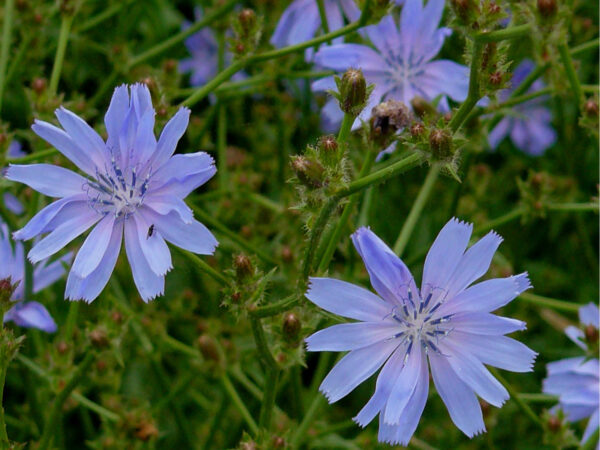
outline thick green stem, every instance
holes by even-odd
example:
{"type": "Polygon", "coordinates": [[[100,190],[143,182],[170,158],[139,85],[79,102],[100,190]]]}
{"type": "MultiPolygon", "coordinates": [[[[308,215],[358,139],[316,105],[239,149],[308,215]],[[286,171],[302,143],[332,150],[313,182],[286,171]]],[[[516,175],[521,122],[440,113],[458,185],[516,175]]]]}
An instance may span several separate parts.
{"type": "Polygon", "coordinates": [[[579,309],[582,306],[576,303],[559,300],[554,299],[526,292],[520,294],[519,298],[530,303],[532,303],[539,306],[552,308],[557,310],[576,313],[579,309]]]}
{"type": "Polygon", "coordinates": [[[65,56],[71,25],[73,20],[73,16],[69,14],[64,14],[62,19],[58,42],[52,71],[48,89],[49,95],[53,96],[56,94],[65,56]]]}
{"type": "Polygon", "coordinates": [[[259,425],[260,429],[270,430],[272,414],[274,408],[277,389],[277,384],[279,376],[279,370],[271,368],[267,371],[267,375],[265,379],[265,385],[263,391],[263,399],[260,412],[259,425]]]}
{"type": "Polygon", "coordinates": [[[238,410],[254,436],[258,435],[259,431],[259,428],[254,419],[246,407],[244,403],[235,389],[229,378],[226,374],[222,374],[221,379],[221,383],[226,393],[234,405],[238,410]]]}
{"type": "Polygon", "coordinates": [[[453,115],[448,125],[455,133],[459,129],[469,114],[480,98],[480,82],[479,78],[481,70],[481,62],[483,50],[483,43],[479,40],[474,40],[473,45],[472,56],[470,68],[470,73],[468,93],[467,97],[458,110],[453,115]]]}
{"type": "Polygon", "coordinates": [[[340,200],[338,196],[334,195],[328,200],[322,208],[319,215],[312,228],[308,245],[306,249],[303,266],[303,280],[305,281],[309,277],[312,267],[312,261],[322,234],[328,222],[329,218],[337,206],[340,200]]]}
{"type": "Polygon", "coordinates": [[[262,325],[260,319],[252,317],[250,320],[253,334],[259,356],[267,369],[278,370],[279,368],[277,364],[268,347],[268,346],[262,325]]]}
{"type": "Polygon", "coordinates": [[[71,378],[61,391],[59,392],[52,405],[49,417],[45,424],[38,448],[38,450],[46,450],[50,447],[58,426],[59,420],[62,415],[62,410],[65,402],[73,391],[88,374],[88,370],[95,358],[95,354],[89,351],[83,361],[77,367],[71,378]]]}
{"type": "Polygon", "coordinates": [[[7,66],[12,34],[13,15],[14,7],[14,0],[5,0],[4,13],[4,18],[2,40],[0,51],[0,111],[1,113],[3,96],[6,82],[6,70],[7,66]]]}
{"type": "Polygon", "coordinates": [[[337,138],[338,145],[343,149],[340,150],[344,151],[345,149],[346,142],[348,138],[353,124],[355,120],[355,116],[345,112],[342,122],[337,138]]]}
{"type": "Polygon", "coordinates": [[[552,203],[545,205],[545,206],[548,211],[552,211],[561,212],[561,211],[568,212],[598,212],[600,209],[600,205],[597,203],[593,203],[592,202],[588,203],[552,203]]]}
{"type": "Polygon", "coordinates": [[[326,12],[324,5],[324,0],[316,0],[318,7],[320,17],[321,21],[322,29],[324,33],[329,33],[329,29],[327,17],[326,12]]]}
{"type": "Polygon", "coordinates": [[[419,192],[403,225],[399,235],[395,243],[393,250],[398,256],[402,256],[403,251],[404,251],[417,222],[432,191],[441,169],[441,166],[435,164],[430,167],[429,171],[419,192]]]}
{"type": "Polygon", "coordinates": [[[297,294],[294,294],[284,299],[279,301],[268,305],[262,306],[253,310],[249,311],[251,316],[258,318],[270,317],[281,313],[290,309],[295,306],[299,303],[299,298],[297,294]]]}
{"type": "Polygon", "coordinates": [[[525,402],[532,403],[554,403],[558,402],[559,398],[558,396],[548,394],[540,393],[520,393],[516,395],[525,402]]]}
{"type": "Polygon", "coordinates": [[[506,381],[499,373],[495,368],[490,367],[489,369],[490,371],[506,389],[509,392],[510,396],[524,413],[537,425],[543,429],[544,428],[543,424],[541,420],[529,406],[528,404],[524,402],[517,391],[513,388],[511,384],[506,381]]]}
{"type": "Polygon", "coordinates": [[[229,280],[224,276],[211,267],[203,260],[198,256],[190,252],[177,247],[177,248],[183,255],[187,257],[189,261],[193,263],[196,268],[212,277],[216,281],[225,286],[229,284],[229,280]]]}
{"type": "Polygon", "coordinates": [[[580,83],[575,70],[569,49],[566,43],[561,43],[558,47],[559,52],[561,60],[564,66],[566,74],[571,86],[572,90],[577,102],[577,107],[583,100],[583,95],[580,83]]]}
{"type": "Polygon", "coordinates": [[[482,43],[494,42],[498,42],[504,40],[520,38],[529,35],[531,32],[531,28],[532,28],[530,24],[526,24],[495,31],[478,33],[474,37],[475,41],[482,43]]]}

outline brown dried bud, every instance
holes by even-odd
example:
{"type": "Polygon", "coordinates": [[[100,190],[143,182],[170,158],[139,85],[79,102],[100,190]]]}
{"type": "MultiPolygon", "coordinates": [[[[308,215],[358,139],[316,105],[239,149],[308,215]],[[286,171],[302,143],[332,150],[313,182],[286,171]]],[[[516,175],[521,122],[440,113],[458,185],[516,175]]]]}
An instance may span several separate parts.
{"type": "Polygon", "coordinates": [[[289,246],[284,246],[281,250],[281,256],[283,261],[287,263],[292,262],[294,258],[291,250],[289,246]]]}
{"type": "Polygon", "coordinates": [[[33,18],[35,23],[40,24],[42,23],[43,19],[43,17],[41,13],[35,13],[33,18]]]}
{"type": "Polygon", "coordinates": [[[14,292],[19,283],[13,284],[10,277],[0,280],[0,303],[5,303],[5,304],[9,303],[14,292]]]}
{"type": "Polygon", "coordinates": [[[173,59],[168,59],[164,62],[163,67],[164,71],[168,73],[171,73],[176,69],[177,65],[177,61],[173,59]]]}
{"type": "Polygon", "coordinates": [[[438,113],[434,107],[425,99],[419,96],[415,96],[411,101],[411,105],[416,116],[423,118],[427,115],[432,116],[436,116],[438,113]]]}
{"type": "Polygon", "coordinates": [[[560,430],[562,423],[561,425],[561,421],[558,417],[554,416],[552,416],[548,419],[547,426],[548,424],[548,429],[552,432],[556,432],[560,430]]]}
{"type": "Polygon", "coordinates": [[[503,77],[501,72],[496,71],[496,72],[493,73],[489,75],[489,83],[495,86],[499,86],[502,82],[503,77]]]}
{"type": "Polygon", "coordinates": [[[599,113],[599,107],[598,102],[593,99],[588,99],[585,103],[583,109],[586,116],[596,118],[594,117],[598,117],[599,113]]]}
{"type": "Polygon", "coordinates": [[[277,449],[280,448],[285,448],[286,444],[286,442],[283,438],[279,436],[275,436],[272,441],[272,444],[273,448],[277,449]]]}
{"type": "Polygon", "coordinates": [[[56,348],[59,354],[64,354],[68,351],[69,347],[67,343],[63,341],[60,341],[56,346],[56,348]]]}
{"type": "Polygon", "coordinates": [[[106,331],[102,329],[98,328],[91,331],[89,335],[90,340],[93,346],[97,348],[104,348],[108,346],[109,340],[106,331]]]}
{"type": "Polygon", "coordinates": [[[381,103],[373,108],[370,122],[372,139],[383,147],[387,146],[390,138],[399,130],[407,126],[410,122],[411,116],[409,108],[403,103],[395,100],[388,100],[381,103]]]}
{"type": "Polygon", "coordinates": [[[250,33],[256,25],[257,18],[256,14],[253,9],[246,8],[241,11],[238,16],[238,19],[241,26],[242,30],[246,35],[250,33]]]}
{"type": "Polygon", "coordinates": [[[249,225],[243,225],[240,230],[240,232],[244,238],[248,239],[248,238],[252,237],[253,231],[252,232],[252,227],[249,225]]]}
{"type": "Polygon", "coordinates": [[[358,115],[364,107],[367,100],[367,84],[361,69],[348,69],[344,74],[338,86],[340,97],[340,108],[346,113],[354,115],[358,115]]]}
{"type": "Polygon", "coordinates": [[[203,356],[206,360],[217,362],[220,360],[219,352],[216,344],[212,337],[206,334],[202,334],[197,340],[200,351],[203,356]]]}
{"type": "Polygon", "coordinates": [[[476,0],[451,0],[451,5],[456,15],[464,25],[470,24],[475,21],[478,14],[479,10],[476,0]]]}
{"type": "Polygon", "coordinates": [[[44,78],[37,78],[33,80],[32,85],[31,85],[33,90],[39,95],[40,95],[45,91],[47,84],[46,79],[44,78]]]}
{"type": "Polygon", "coordinates": [[[242,297],[240,292],[233,292],[231,295],[231,299],[233,303],[239,303],[240,299],[241,301],[241,297],[242,297]]]}
{"type": "Polygon", "coordinates": [[[123,315],[118,311],[113,311],[111,314],[111,318],[115,323],[119,324],[121,323],[123,319],[123,315]]]}
{"type": "Polygon", "coordinates": [[[325,170],[321,164],[315,160],[309,159],[303,156],[296,156],[292,158],[291,165],[299,180],[306,186],[315,188],[323,186],[323,179],[325,170]]]}
{"type": "Polygon", "coordinates": [[[545,18],[549,18],[555,15],[557,11],[557,5],[556,0],[537,0],[537,8],[541,16],[545,18]]]}
{"type": "Polygon", "coordinates": [[[301,328],[301,322],[296,313],[289,312],[284,316],[283,320],[282,329],[284,337],[288,342],[293,343],[297,341],[301,328]]]}
{"type": "Polygon", "coordinates": [[[149,440],[158,436],[159,432],[155,425],[150,422],[144,421],[136,426],[135,433],[135,437],[140,440],[145,442],[149,440]]]}
{"type": "Polygon", "coordinates": [[[492,1],[492,2],[489,3],[488,7],[489,9],[488,10],[490,14],[498,14],[502,12],[502,8],[499,5],[492,1]]]}
{"type": "Polygon", "coordinates": [[[438,159],[445,159],[452,155],[452,136],[447,130],[441,129],[433,129],[430,134],[429,141],[430,147],[434,156],[438,159]]]}
{"type": "Polygon", "coordinates": [[[599,333],[598,329],[593,326],[592,324],[585,326],[584,332],[585,338],[588,343],[593,344],[597,343],[599,338],[599,333]]]}
{"type": "Polygon", "coordinates": [[[234,255],[234,259],[233,263],[238,279],[243,279],[253,274],[254,270],[250,259],[247,255],[239,254],[235,256],[234,255]]]}
{"type": "Polygon", "coordinates": [[[319,138],[317,142],[318,148],[324,152],[329,153],[336,152],[338,148],[338,144],[336,138],[332,135],[327,135],[319,138]]]}
{"type": "Polygon", "coordinates": [[[416,138],[420,136],[424,133],[425,129],[424,125],[420,123],[416,122],[418,123],[413,123],[410,128],[410,132],[411,136],[416,138]]]}

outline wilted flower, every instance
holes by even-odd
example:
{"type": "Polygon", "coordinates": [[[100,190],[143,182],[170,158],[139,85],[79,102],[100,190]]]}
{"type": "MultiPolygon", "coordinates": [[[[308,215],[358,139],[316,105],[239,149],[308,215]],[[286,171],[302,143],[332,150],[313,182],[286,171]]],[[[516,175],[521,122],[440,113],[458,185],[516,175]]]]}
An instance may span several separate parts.
{"type": "MultiPolygon", "coordinates": [[[[282,15],[274,32],[270,40],[271,44],[277,47],[283,47],[300,43],[310,39],[315,36],[318,30],[322,27],[318,4],[315,0],[294,0],[286,9],[282,15]]],[[[323,0],[323,4],[328,24],[329,31],[333,31],[339,29],[344,25],[344,16],[352,21],[357,20],[360,15],[360,11],[356,6],[353,0],[323,0]]]]}
{"type": "MultiPolygon", "coordinates": [[[[7,209],[14,214],[20,215],[24,212],[24,208],[20,201],[12,194],[8,192],[5,192],[3,198],[4,202],[7,209]]],[[[20,142],[13,140],[10,144],[8,148],[7,155],[10,158],[19,158],[27,155],[22,151],[20,142]]]]}
{"type": "MultiPolygon", "coordinates": [[[[18,326],[30,328],[36,328],[48,332],[55,332],[57,328],[54,321],[44,306],[37,302],[24,299],[25,262],[23,245],[19,242],[13,243],[10,239],[10,235],[7,225],[0,221],[0,280],[10,279],[10,283],[17,284],[11,299],[17,303],[5,313],[3,322],[13,321],[18,326]]],[[[33,272],[33,292],[37,293],[62,277],[65,272],[63,265],[71,260],[72,254],[68,254],[53,263],[42,262],[36,265],[33,272]]]]}
{"type": "MultiPolygon", "coordinates": [[[[431,101],[441,94],[439,106],[442,110],[449,110],[446,95],[457,101],[465,100],[468,89],[468,68],[449,60],[431,61],[441,49],[445,39],[452,31],[447,28],[438,28],[444,8],[444,0],[429,0],[424,8],[421,0],[414,0],[406,3],[402,10],[399,27],[391,15],[385,16],[379,24],[367,27],[366,32],[374,47],[356,44],[339,44],[321,48],[315,56],[315,63],[322,67],[344,72],[350,67],[362,69],[367,82],[375,85],[368,104],[355,122],[355,128],[368,119],[374,106],[384,99],[392,99],[400,101],[408,105],[416,95],[431,101]]],[[[323,109],[325,123],[337,123],[343,115],[331,100],[323,109]]],[[[312,86],[314,91],[321,91],[335,89],[332,77],[328,77],[314,82],[312,86]]]]}
{"type": "MultiPolygon", "coordinates": [[[[589,359],[582,357],[574,357],[547,364],[548,377],[543,381],[543,392],[559,396],[559,404],[554,409],[561,408],[565,414],[568,421],[576,422],[589,417],[589,421],[583,435],[582,443],[586,442],[599,427],[600,417],[599,407],[600,389],[600,363],[597,358],[589,359]]],[[[591,303],[579,309],[580,322],[584,325],[591,326],[598,330],[599,320],[599,310],[597,306],[591,303]]],[[[574,338],[574,333],[566,330],[569,337],[574,338]]],[[[578,336],[574,341],[581,346],[578,336]]]]}
{"type": "MultiPolygon", "coordinates": [[[[551,125],[552,115],[550,111],[544,104],[548,96],[543,96],[527,101],[513,107],[514,114],[505,116],[488,135],[488,142],[494,150],[504,138],[509,135],[515,146],[521,150],[532,155],[541,155],[556,142],[557,135],[551,125]]],[[[524,81],[527,76],[535,67],[533,61],[525,60],[515,69],[512,79],[512,88],[500,91],[497,96],[500,102],[507,100],[514,89],[524,81]]],[[[532,93],[543,89],[546,85],[540,80],[536,80],[526,93],[532,93]]]]}
{"type": "Polygon", "coordinates": [[[510,396],[483,364],[518,372],[531,371],[536,353],[521,343],[503,335],[526,328],[524,322],[490,314],[495,310],[507,304],[530,286],[527,274],[488,280],[469,286],[488,271],[492,256],[503,239],[492,231],[467,250],[473,226],[452,218],[441,230],[426,258],[420,291],[408,268],[372,231],[362,227],[351,237],[364,262],[377,295],[352,284],[328,278],[313,278],[306,296],[315,304],[332,312],[361,322],[335,325],[312,335],[306,340],[308,351],[350,351],[332,370],[319,387],[331,403],[341,399],[384,365],[378,377],[374,395],[354,419],[360,426],[365,426],[380,414],[379,441],[407,444],[415,430],[427,400],[429,385],[428,359],[436,388],[457,427],[470,437],[483,432],[485,428],[477,395],[492,405],[501,406],[510,396]]]}
{"type": "Polygon", "coordinates": [[[195,189],[211,178],[216,172],[213,159],[204,152],[174,155],[177,143],[187,128],[190,111],[182,107],[166,125],[157,141],[153,132],[155,115],[148,88],[140,83],[130,86],[123,85],[115,89],[105,120],[108,137],[106,143],[85,121],[64,108],[56,109],[56,116],[65,131],[39,119],[32,127],[34,132],[54,146],[84,172],[85,177],[64,168],[46,164],[12,165],[6,170],[6,178],[24,183],[46,195],[61,198],[43,209],[22,229],[15,233],[16,239],[30,239],[41,234],[50,233],[34,245],[27,257],[34,263],[51,256],[89,228],[94,227],[77,254],[68,278],[65,296],[70,299],[94,300],[106,285],[116,263],[124,232],[126,251],[136,285],[143,300],[147,301],[164,292],[164,275],[172,268],[170,252],[165,240],[194,253],[212,254],[218,243],[208,229],[193,218],[193,213],[183,200],[195,189]]]}

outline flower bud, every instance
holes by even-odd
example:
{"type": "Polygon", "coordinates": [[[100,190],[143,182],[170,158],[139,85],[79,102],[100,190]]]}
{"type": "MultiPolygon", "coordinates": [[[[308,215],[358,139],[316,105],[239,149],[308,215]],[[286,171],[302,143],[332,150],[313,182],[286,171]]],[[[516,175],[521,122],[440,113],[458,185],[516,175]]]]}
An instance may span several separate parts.
{"type": "Polygon", "coordinates": [[[303,156],[297,156],[292,158],[292,168],[300,181],[306,186],[315,188],[323,185],[324,172],[325,170],[319,162],[309,159],[303,156]]]}
{"type": "Polygon", "coordinates": [[[590,324],[585,327],[584,332],[585,338],[588,343],[593,344],[597,343],[599,338],[599,333],[597,328],[590,324]]]}
{"type": "Polygon", "coordinates": [[[298,338],[301,328],[301,323],[299,318],[295,313],[289,312],[284,316],[283,320],[282,329],[284,337],[288,343],[292,343],[296,342],[298,338]]]}
{"type": "Polygon", "coordinates": [[[423,124],[418,122],[416,122],[411,125],[410,129],[410,133],[413,138],[419,137],[420,136],[424,134],[425,128],[423,124]]]}
{"type": "Polygon", "coordinates": [[[47,83],[45,78],[35,78],[32,83],[31,87],[36,93],[36,94],[40,95],[45,91],[47,83]]]}
{"type": "Polygon", "coordinates": [[[592,118],[597,117],[598,117],[599,113],[599,107],[598,102],[593,99],[589,98],[585,103],[583,108],[585,115],[592,118]]]}
{"type": "Polygon", "coordinates": [[[469,25],[475,21],[479,12],[478,5],[476,0],[451,0],[451,5],[454,12],[463,25],[469,25]]]}
{"type": "Polygon", "coordinates": [[[423,98],[419,96],[415,96],[411,101],[411,105],[415,113],[418,117],[423,118],[427,115],[432,116],[436,116],[437,112],[435,108],[428,102],[423,98]]]}
{"type": "Polygon", "coordinates": [[[557,11],[557,5],[556,0],[537,0],[537,8],[541,16],[545,18],[549,18],[555,15],[557,11]]]}
{"type": "Polygon", "coordinates": [[[135,431],[135,437],[141,441],[146,442],[153,438],[157,437],[160,434],[154,423],[147,421],[142,421],[136,426],[135,431]]]}
{"type": "Polygon", "coordinates": [[[247,35],[253,30],[256,25],[257,19],[256,13],[252,9],[246,8],[239,13],[238,18],[242,31],[247,35]]]}
{"type": "Polygon", "coordinates": [[[450,133],[446,130],[442,129],[433,129],[429,136],[429,142],[432,152],[436,159],[440,159],[439,160],[448,158],[452,153],[452,137],[450,133]]]}
{"type": "Polygon", "coordinates": [[[361,69],[348,69],[344,74],[340,82],[338,84],[340,108],[345,112],[357,116],[365,106],[367,99],[367,84],[361,69]]]}
{"type": "Polygon", "coordinates": [[[561,421],[558,417],[554,416],[551,416],[548,420],[547,422],[548,428],[551,432],[556,432],[560,430],[561,426],[561,421]]]}
{"type": "Polygon", "coordinates": [[[106,348],[109,344],[109,340],[106,331],[103,329],[98,328],[91,331],[89,335],[90,340],[93,346],[99,349],[106,348]]]}
{"type": "Polygon", "coordinates": [[[11,298],[15,290],[19,283],[13,284],[10,277],[0,280],[0,308],[3,305],[10,305],[11,298]]]}
{"type": "Polygon", "coordinates": [[[238,279],[244,279],[252,274],[254,270],[251,261],[249,257],[243,254],[239,254],[234,257],[234,261],[233,263],[238,279]]]}
{"type": "Polygon", "coordinates": [[[336,152],[338,148],[338,144],[336,138],[332,135],[327,135],[319,138],[317,142],[318,147],[322,152],[331,154],[336,152]]]}
{"type": "Polygon", "coordinates": [[[410,111],[404,103],[394,100],[387,100],[374,107],[372,111],[372,116],[370,121],[372,138],[383,147],[387,145],[388,140],[399,130],[407,126],[410,122],[410,111]]]}
{"type": "Polygon", "coordinates": [[[200,351],[204,358],[208,361],[218,362],[220,359],[220,355],[216,344],[212,337],[206,334],[204,334],[199,337],[197,341],[200,351]]]}
{"type": "Polygon", "coordinates": [[[496,71],[496,72],[493,73],[489,75],[489,81],[491,85],[495,86],[499,86],[502,82],[503,77],[501,72],[496,71]]]}

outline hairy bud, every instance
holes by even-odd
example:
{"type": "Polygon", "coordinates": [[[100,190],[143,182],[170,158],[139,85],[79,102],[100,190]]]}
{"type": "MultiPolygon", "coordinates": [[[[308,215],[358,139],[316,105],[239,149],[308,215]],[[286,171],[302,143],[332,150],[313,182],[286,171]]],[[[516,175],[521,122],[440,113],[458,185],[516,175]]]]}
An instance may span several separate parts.
{"type": "Polygon", "coordinates": [[[597,328],[590,324],[585,327],[584,332],[585,338],[588,343],[593,344],[597,343],[599,338],[599,333],[597,328]]]}
{"type": "Polygon", "coordinates": [[[446,130],[440,129],[433,129],[429,136],[429,142],[431,150],[436,159],[445,159],[452,155],[452,137],[450,133],[446,130]]]}
{"type": "Polygon", "coordinates": [[[423,124],[417,122],[412,124],[410,128],[410,132],[411,136],[415,138],[421,136],[425,132],[425,128],[423,124]]]}
{"type": "Polygon", "coordinates": [[[198,339],[197,342],[201,353],[206,360],[210,361],[219,362],[220,358],[219,352],[216,344],[212,337],[206,334],[202,334],[198,339]]]}
{"type": "Polygon", "coordinates": [[[537,8],[541,16],[545,18],[549,18],[555,15],[557,11],[557,5],[556,0],[537,0],[537,8]]]}
{"type": "Polygon", "coordinates": [[[368,96],[367,84],[361,69],[348,69],[344,74],[338,84],[340,108],[346,113],[347,113],[357,116],[365,106],[368,96]]]}
{"type": "Polygon", "coordinates": [[[297,341],[301,328],[301,323],[299,317],[294,313],[290,312],[285,315],[283,321],[282,328],[283,334],[287,342],[293,343],[297,341]]]}
{"type": "Polygon", "coordinates": [[[598,117],[599,113],[599,107],[598,102],[593,99],[588,99],[585,103],[583,109],[586,116],[593,118],[598,117]]]}
{"type": "Polygon", "coordinates": [[[451,5],[453,10],[460,22],[464,25],[469,25],[476,21],[479,11],[478,5],[476,0],[451,0],[451,5]]]}
{"type": "Polygon", "coordinates": [[[299,180],[305,185],[314,188],[323,186],[324,168],[320,163],[314,160],[301,156],[292,157],[291,165],[299,180]]]}
{"type": "Polygon", "coordinates": [[[326,153],[332,153],[336,152],[338,148],[338,144],[336,138],[332,135],[327,135],[319,138],[317,142],[317,145],[320,150],[326,153]]]}
{"type": "Polygon", "coordinates": [[[373,108],[370,122],[372,138],[382,146],[386,146],[390,138],[399,130],[407,126],[410,122],[411,115],[409,109],[404,103],[394,100],[387,100],[373,108]]]}
{"type": "Polygon", "coordinates": [[[238,18],[242,31],[247,35],[253,30],[257,23],[257,18],[256,14],[253,9],[246,8],[239,13],[238,18]]]}
{"type": "Polygon", "coordinates": [[[93,346],[99,349],[106,348],[109,344],[109,340],[107,335],[106,330],[99,328],[93,330],[89,333],[89,337],[91,342],[93,346]]]}
{"type": "Polygon", "coordinates": [[[10,305],[11,298],[15,290],[19,283],[13,284],[10,277],[0,280],[0,306],[5,305],[11,306],[10,305]]]}
{"type": "Polygon", "coordinates": [[[434,107],[428,102],[423,98],[419,96],[415,96],[411,101],[411,105],[414,111],[415,115],[423,119],[426,115],[433,116],[437,115],[438,113],[434,107]]]}
{"type": "Polygon", "coordinates": [[[243,279],[253,274],[254,269],[251,261],[249,257],[243,254],[239,254],[234,257],[233,263],[238,279],[243,279]]]}
{"type": "Polygon", "coordinates": [[[548,419],[547,426],[548,424],[548,429],[552,432],[556,432],[560,430],[562,423],[561,425],[561,421],[558,417],[554,416],[552,416],[548,419]]]}

